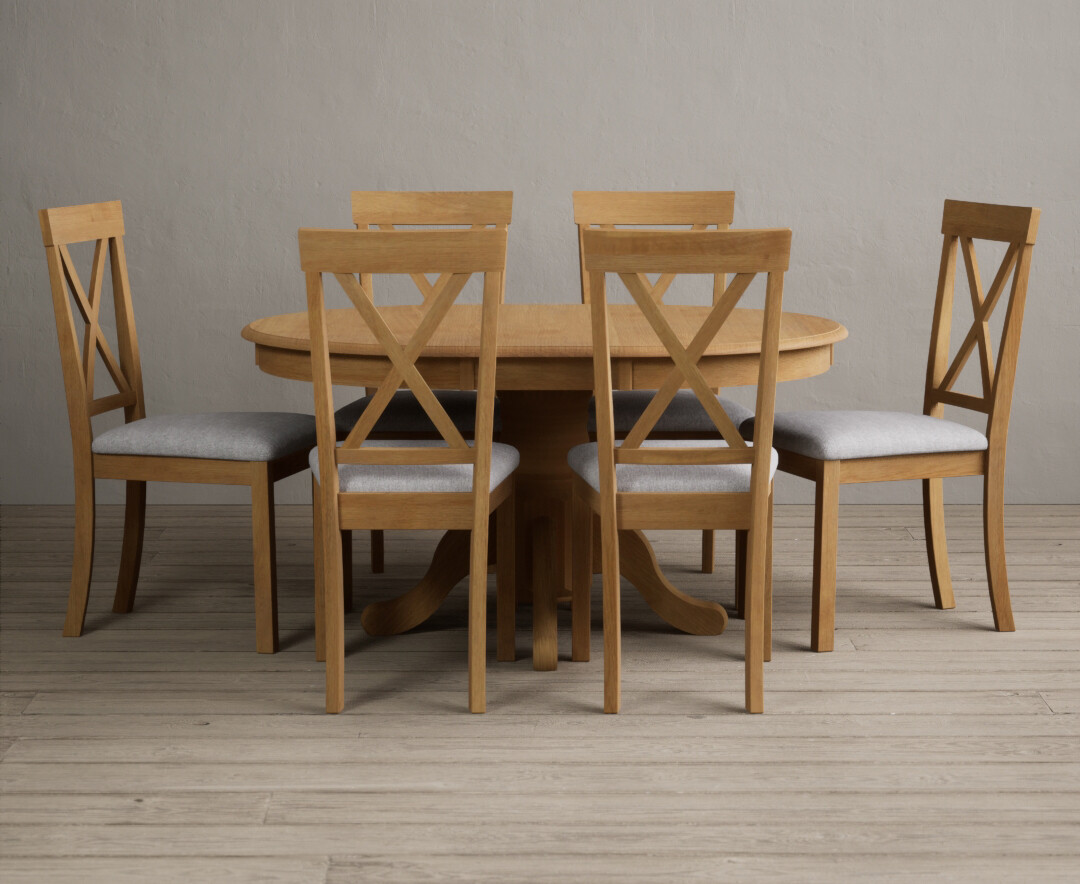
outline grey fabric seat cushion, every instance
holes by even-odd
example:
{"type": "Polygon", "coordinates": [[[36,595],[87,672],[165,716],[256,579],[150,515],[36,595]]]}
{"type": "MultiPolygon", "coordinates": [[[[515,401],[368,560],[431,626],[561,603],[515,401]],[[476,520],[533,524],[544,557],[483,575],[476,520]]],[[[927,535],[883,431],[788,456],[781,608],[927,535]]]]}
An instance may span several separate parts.
{"type": "MultiPolygon", "coordinates": [[[[693,390],[680,390],[676,394],[654,428],[654,432],[669,433],[717,433],[716,428],[693,390]]],[[[620,390],[613,392],[613,422],[616,435],[625,436],[630,431],[655,394],[656,390],[620,390]]],[[[733,401],[717,397],[721,406],[737,427],[754,414],[751,410],[733,401]]],[[[588,429],[590,433],[596,433],[595,398],[589,405],[588,429]]]]}
{"type": "MultiPolygon", "coordinates": [[[[395,433],[413,433],[438,434],[437,429],[410,390],[399,390],[394,395],[377,422],[373,431],[380,434],[395,433]]],[[[463,434],[472,434],[474,430],[477,395],[475,391],[446,390],[435,390],[434,394],[443,406],[454,425],[463,434]]],[[[335,417],[337,432],[342,435],[349,433],[371,400],[370,395],[358,399],[337,410],[335,417]]],[[[494,409],[494,431],[499,432],[501,428],[499,402],[496,398],[494,409]]]]}
{"type": "MultiPolygon", "coordinates": [[[[695,465],[655,465],[621,464],[616,466],[617,491],[624,493],[737,493],[750,491],[751,467],[747,464],[695,465]]],[[[573,471],[597,491],[599,488],[598,443],[588,443],[573,447],[568,454],[568,463],[573,471]]],[[[642,447],[674,447],[687,448],[710,447],[729,447],[721,440],[646,440],[642,447]]],[[[771,457],[770,477],[775,474],[778,458],[775,449],[771,457]]]]}
{"type": "Polygon", "coordinates": [[[270,461],[311,447],[315,440],[315,419],[312,415],[276,412],[223,412],[211,413],[160,415],[139,420],[108,430],[95,438],[92,445],[93,453],[111,455],[163,456],[244,461],[270,461]]]}
{"type": "MultiPolygon", "coordinates": [[[[468,464],[404,465],[368,465],[349,464],[338,466],[340,492],[346,493],[472,493],[473,466],[468,464]]],[[[489,490],[493,490],[514,472],[520,461],[519,451],[512,446],[493,442],[489,490]]],[[[434,440],[372,440],[364,443],[364,447],[447,447],[445,442],[434,440]]],[[[316,479],[320,478],[317,447],[310,452],[309,465],[316,479]]]]}
{"type": "MultiPolygon", "coordinates": [[[[775,418],[773,445],[778,448],[821,460],[836,460],[916,454],[987,450],[988,443],[984,434],[965,425],[925,415],[900,412],[868,411],[809,411],[778,413],[775,418]]],[[[743,433],[749,439],[753,435],[752,420],[743,425],[743,433]]]]}

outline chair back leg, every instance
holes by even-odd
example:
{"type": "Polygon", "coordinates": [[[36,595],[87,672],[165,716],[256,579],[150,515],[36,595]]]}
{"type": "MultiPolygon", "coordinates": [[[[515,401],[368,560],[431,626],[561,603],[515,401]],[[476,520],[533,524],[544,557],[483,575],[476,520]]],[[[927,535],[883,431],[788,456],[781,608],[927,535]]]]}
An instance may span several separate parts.
{"type": "Polygon", "coordinates": [[[983,507],[985,558],[991,603],[996,630],[1003,632],[1016,631],[1009,593],[1005,552],[1004,521],[1004,460],[1002,456],[999,470],[995,469],[993,458],[984,480],[984,502],[983,507]]]}
{"type": "Polygon", "coordinates": [[[315,658],[318,663],[326,661],[325,620],[325,593],[323,560],[323,533],[321,508],[318,495],[319,491],[318,484],[312,475],[312,516],[313,538],[314,590],[315,629],[315,658]]]}
{"type": "Polygon", "coordinates": [[[734,615],[736,619],[744,619],[745,615],[746,557],[747,553],[748,531],[738,529],[735,533],[735,561],[734,578],[735,590],[734,615]]]}
{"type": "Polygon", "coordinates": [[[573,532],[572,553],[573,557],[571,574],[572,588],[572,660],[576,662],[586,662],[590,660],[591,650],[591,589],[593,573],[593,525],[594,519],[591,507],[575,489],[573,494],[572,505],[573,532]]]}
{"type": "Polygon", "coordinates": [[[516,658],[516,497],[512,494],[499,507],[496,514],[496,575],[497,659],[501,662],[513,662],[516,658]]]}
{"type": "Polygon", "coordinates": [[[715,531],[710,529],[702,530],[702,560],[701,569],[702,573],[710,574],[714,572],[715,554],[715,531]]]}
{"type": "Polygon", "coordinates": [[[62,635],[69,637],[76,637],[82,634],[85,619],[93,565],[95,530],[95,489],[92,467],[81,470],[77,459],[75,481],[75,524],[72,573],[67,609],[62,635]]]}
{"type": "Polygon", "coordinates": [[[384,572],[384,531],[379,529],[374,529],[370,531],[370,569],[373,574],[380,574],[384,572]]]}

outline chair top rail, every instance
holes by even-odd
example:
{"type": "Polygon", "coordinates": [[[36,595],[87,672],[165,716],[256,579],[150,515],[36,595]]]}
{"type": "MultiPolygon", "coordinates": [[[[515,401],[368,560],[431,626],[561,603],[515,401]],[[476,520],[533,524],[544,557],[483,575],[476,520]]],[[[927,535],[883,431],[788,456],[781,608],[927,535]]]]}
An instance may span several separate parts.
{"type": "Polygon", "coordinates": [[[955,236],[1004,242],[1017,242],[1033,245],[1037,236],[1040,213],[1039,208],[985,204],[945,199],[941,233],[947,236],[955,236]]]}
{"type": "Polygon", "coordinates": [[[728,225],[733,221],[735,195],[734,191],[636,192],[600,191],[576,191],[573,195],[575,223],[579,225],[602,224],[647,225],[719,224],[728,225]]]}
{"type": "Polygon", "coordinates": [[[49,247],[124,236],[125,232],[121,204],[119,200],[92,204],[43,209],[38,212],[44,246],[49,247]]]}
{"type": "Polygon", "coordinates": [[[474,224],[504,226],[511,222],[513,191],[444,191],[430,192],[408,191],[353,191],[351,195],[352,216],[355,224],[452,225],[474,224]]]}
{"type": "Polygon", "coordinates": [[[455,273],[500,272],[505,269],[507,230],[496,228],[477,230],[384,231],[323,229],[301,228],[298,232],[301,268],[306,272],[349,273],[455,273]]]}
{"type": "Polygon", "coordinates": [[[642,273],[656,272],[693,273],[743,273],[787,271],[791,238],[791,229],[738,230],[734,231],[658,231],[604,230],[585,229],[583,233],[584,267],[587,272],[642,273]]]}

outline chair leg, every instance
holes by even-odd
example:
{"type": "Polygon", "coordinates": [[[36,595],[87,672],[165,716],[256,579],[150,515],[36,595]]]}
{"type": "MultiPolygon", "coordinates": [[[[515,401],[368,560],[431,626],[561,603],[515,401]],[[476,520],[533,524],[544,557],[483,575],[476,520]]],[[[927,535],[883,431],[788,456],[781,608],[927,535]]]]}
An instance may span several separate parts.
{"type": "Polygon", "coordinates": [[[468,617],[468,696],[469,710],[473,713],[484,713],[486,709],[486,635],[487,631],[488,517],[485,513],[482,518],[474,519],[470,547],[470,559],[468,617]]]}
{"type": "Polygon", "coordinates": [[[557,602],[561,571],[555,559],[558,547],[554,520],[545,517],[533,520],[531,534],[532,562],[533,629],[533,670],[538,671],[555,671],[558,664],[558,639],[557,602]]]}
{"type": "Polygon", "coordinates": [[[375,529],[370,531],[370,566],[372,573],[379,574],[384,572],[384,530],[375,529]]]}
{"type": "Polygon", "coordinates": [[[708,529],[702,531],[702,560],[701,569],[702,573],[710,574],[714,572],[715,552],[715,531],[708,529]]]}
{"type": "Polygon", "coordinates": [[[936,606],[940,609],[954,609],[955,603],[949,569],[943,503],[943,479],[938,478],[922,480],[925,535],[932,587],[936,606]]]}
{"type": "Polygon", "coordinates": [[[273,484],[268,465],[259,464],[255,469],[251,488],[256,635],[256,648],[259,653],[275,653],[278,649],[277,588],[273,484]]]}
{"type": "Polygon", "coordinates": [[[342,537],[342,583],[344,612],[352,612],[353,608],[353,554],[352,531],[341,531],[342,537]]]}
{"type": "Polygon", "coordinates": [[[621,706],[621,586],[619,566],[618,538],[614,517],[601,519],[602,578],[604,653],[604,713],[619,713],[621,706]]]}
{"type": "Polygon", "coordinates": [[[316,483],[315,505],[321,510],[319,518],[322,549],[319,557],[322,567],[321,583],[323,603],[322,617],[326,666],[326,699],[325,706],[327,713],[339,713],[344,707],[344,679],[345,657],[344,628],[344,606],[341,569],[342,555],[341,547],[342,537],[336,510],[336,502],[330,494],[324,495],[316,483]]]}
{"type": "Polygon", "coordinates": [[[735,607],[734,618],[739,619],[745,619],[745,611],[746,565],[748,540],[748,531],[738,529],[735,533],[735,607]]]}
{"type": "Polygon", "coordinates": [[[1009,593],[1005,552],[1004,521],[1004,464],[998,469],[990,468],[984,479],[984,542],[987,574],[992,608],[996,630],[1003,632],[1016,631],[1009,593]]]}
{"type": "Polygon", "coordinates": [[[749,532],[747,554],[744,634],[745,638],[745,708],[748,713],[763,713],[763,666],[765,651],[765,609],[766,567],[768,552],[768,499],[765,500],[765,512],[754,513],[752,525],[749,532]]]}
{"type": "Polygon", "coordinates": [[[764,601],[763,658],[764,662],[770,662],[772,651],[773,591],[773,496],[770,490],[768,505],[768,517],[765,543],[766,547],[764,577],[764,601]]]}
{"type": "Polygon", "coordinates": [[[314,581],[315,637],[315,661],[322,662],[326,660],[325,621],[325,595],[323,557],[323,542],[322,513],[319,498],[319,486],[312,475],[312,515],[313,537],[314,581]]]}
{"type": "Polygon", "coordinates": [[[146,496],[146,483],[141,481],[126,481],[125,519],[120,568],[113,606],[113,613],[127,613],[133,610],[140,568],[144,536],[146,496]]]}
{"type": "Polygon", "coordinates": [[[496,608],[497,630],[497,661],[512,662],[516,659],[516,505],[515,497],[512,493],[500,506],[496,513],[496,608]]]}
{"type": "Polygon", "coordinates": [[[91,471],[81,472],[76,464],[75,489],[75,532],[73,554],[72,574],[66,615],[62,635],[75,638],[82,633],[88,601],[93,563],[95,526],[95,490],[94,479],[91,471]]]}
{"type": "Polygon", "coordinates": [[[590,661],[591,646],[592,533],[593,513],[588,503],[575,492],[572,501],[573,539],[573,558],[571,575],[572,607],[572,660],[578,662],[590,661]]]}
{"type": "Polygon", "coordinates": [[[811,648],[816,652],[828,652],[833,650],[834,643],[835,598],[836,592],[836,559],[839,499],[838,461],[823,461],[816,481],[811,648]]]}

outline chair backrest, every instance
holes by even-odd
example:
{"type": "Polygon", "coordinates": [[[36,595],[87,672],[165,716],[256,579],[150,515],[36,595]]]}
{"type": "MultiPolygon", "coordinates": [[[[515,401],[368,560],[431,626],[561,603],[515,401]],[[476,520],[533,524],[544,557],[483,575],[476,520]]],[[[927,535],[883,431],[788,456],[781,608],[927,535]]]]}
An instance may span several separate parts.
{"type": "MultiPolygon", "coordinates": [[[[506,230],[511,222],[513,195],[512,191],[353,191],[351,195],[352,219],[358,229],[394,230],[398,225],[417,226],[467,226],[474,229],[489,227],[506,230]]],[[[445,278],[441,277],[432,284],[424,274],[411,274],[412,280],[426,302],[434,289],[445,283],[445,278]]],[[[372,281],[368,278],[361,280],[371,287],[372,281]]]]}
{"type": "Polygon", "coordinates": [[[93,436],[91,417],[123,407],[128,422],[145,416],[140,360],[123,242],[124,226],[121,202],[109,202],[40,210],[39,215],[43,242],[46,251],[73,444],[77,453],[84,451],[88,455],[93,436]],[[100,320],[104,291],[104,269],[107,260],[110,266],[118,352],[113,352],[102,330],[100,320]],[[94,249],[88,288],[84,287],[67,246],[93,241],[94,249]],[[99,354],[117,392],[95,398],[95,367],[99,354]],[[77,320],[71,308],[73,299],[81,319],[81,344],[77,320]]]}
{"type": "Polygon", "coordinates": [[[987,432],[992,448],[1004,444],[1006,439],[1032,251],[1036,238],[1040,214],[1039,208],[1005,206],[945,200],[941,230],[944,238],[931,337],[924,405],[925,414],[941,417],[946,404],[987,414],[987,432]],[[951,363],[949,357],[958,246],[963,256],[973,313],[973,322],[951,363]],[[988,290],[984,292],[974,248],[975,239],[1008,243],[1007,250],[988,290]],[[983,395],[975,396],[954,392],[953,387],[974,350],[978,350],[983,395]],[[1010,291],[995,365],[990,337],[989,319],[1006,288],[1010,291]]]}
{"type": "Polygon", "coordinates": [[[583,238],[583,262],[589,278],[594,355],[594,377],[602,495],[614,494],[614,465],[620,463],[655,464],[752,464],[752,495],[768,490],[784,273],[789,261],[791,233],[788,229],[727,231],[625,231],[585,230],[583,238]],[[617,273],[675,364],[619,448],[615,448],[614,439],[608,312],[605,281],[607,272],[617,273]],[[719,404],[697,364],[758,273],[767,274],[759,365],[754,445],[749,447],[719,404]],[[682,343],[665,317],[665,307],[654,299],[641,277],[646,273],[736,274],[718,299],[687,346],[682,343]],[[684,383],[690,386],[729,447],[725,448],[685,448],[641,447],[672,398],[684,383]]]}
{"type": "MultiPolygon", "coordinates": [[[[636,192],[578,191],[573,193],[574,218],[578,229],[579,255],[581,262],[582,303],[589,303],[589,283],[582,256],[583,231],[590,228],[615,229],[618,225],[651,228],[688,226],[693,230],[703,230],[713,227],[718,230],[727,230],[733,221],[735,195],[733,191],[678,192],[636,192]]],[[[642,278],[655,300],[660,301],[676,276],[672,273],[663,275],[653,284],[642,278]]],[[[727,288],[726,275],[719,274],[714,277],[713,298],[714,304],[727,288]]]]}
{"type": "Polygon", "coordinates": [[[493,422],[495,367],[499,304],[505,268],[507,233],[505,229],[414,231],[357,231],[301,229],[298,235],[302,270],[306,275],[321,487],[338,493],[337,468],[338,464],[474,464],[474,493],[487,495],[493,422]],[[476,423],[473,446],[468,445],[415,365],[417,359],[474,272],[484,274],[476,423]],[[340,448],[335,445],[336,437],[323,276],[332,273],[392,365],[340,448]],[[424,303],[421,318],[407,343],[401,344],[374,301],[363,277],[372,274],[442,274],[424,303]],[[407,385],[440,434],[447,447],[361,447],[402,382],[407,385]]]}

